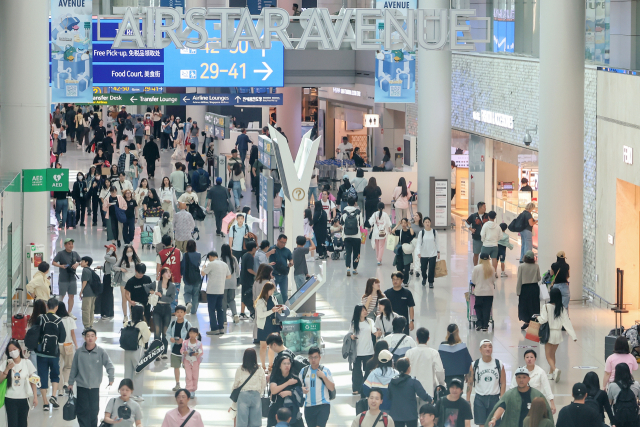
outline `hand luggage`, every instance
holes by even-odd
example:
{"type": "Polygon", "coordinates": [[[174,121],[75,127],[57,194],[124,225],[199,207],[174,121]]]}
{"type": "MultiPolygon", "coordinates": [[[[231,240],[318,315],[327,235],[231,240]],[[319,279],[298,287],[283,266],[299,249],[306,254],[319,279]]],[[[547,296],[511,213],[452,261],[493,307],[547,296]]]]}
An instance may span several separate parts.
{"type": "Polygon", "coordinates": [[[27,328],[27,324],[30,317],[29,315],[17,314],[12,317],[12,330],[11,328],[12,335],[12,339],[17,340],[24,340],[26,335],[27,328]]]}
{"type": "Polygon", "coordinates": [[[74,210],[70,210],[67,214],[66,224],[67,228],[74,228],[77,226],[76,215],[76,211],[74,210]]]}

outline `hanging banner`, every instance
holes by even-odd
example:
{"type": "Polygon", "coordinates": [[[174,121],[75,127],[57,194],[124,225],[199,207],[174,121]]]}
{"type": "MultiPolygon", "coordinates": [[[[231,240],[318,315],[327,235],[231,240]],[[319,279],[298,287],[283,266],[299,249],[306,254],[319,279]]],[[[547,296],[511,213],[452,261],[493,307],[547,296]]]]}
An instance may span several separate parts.
{"type": "MultiPolygon", "coordinates": [[[[397,45],[398,49],[376,51],[375,92],[375,103],[381,103],[385,102],[392,103],[415,103],[415,52],[402,49],[402,39],[396,30],[391,33],[391,42],[397,45]]],[[[393,2],[382,0],[376,0],[376,8],[381,10],[388,9],[395,9],[407,16],[407,10],[417,8],[417,0],[412,0],[401,2],[393,2]]],[[[385,33],[384,20],[377,20],[377,27],[379,38],[383,39],[385,33]]],[[[406,21],[402,23],[403,31],[407,31],[406,21]]]]}
{"type": "Polygon", "coordinates": [[[92,0],[51,0],[51,65],[52,103],[91,103],[93,98],[92,45],[92,0]]]}

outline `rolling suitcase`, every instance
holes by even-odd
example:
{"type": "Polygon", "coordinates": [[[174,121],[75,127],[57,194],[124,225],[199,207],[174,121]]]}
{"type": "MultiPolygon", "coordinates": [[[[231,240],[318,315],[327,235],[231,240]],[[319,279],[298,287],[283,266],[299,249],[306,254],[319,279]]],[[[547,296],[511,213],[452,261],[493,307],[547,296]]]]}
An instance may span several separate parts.
{"type": "Polygon", "coordinates": [[[75,228],[77,224],[76,217],[76,212],[75,210],[71,211],[72,210],[68,211],[66,223],[67,228],[75,228]]]}

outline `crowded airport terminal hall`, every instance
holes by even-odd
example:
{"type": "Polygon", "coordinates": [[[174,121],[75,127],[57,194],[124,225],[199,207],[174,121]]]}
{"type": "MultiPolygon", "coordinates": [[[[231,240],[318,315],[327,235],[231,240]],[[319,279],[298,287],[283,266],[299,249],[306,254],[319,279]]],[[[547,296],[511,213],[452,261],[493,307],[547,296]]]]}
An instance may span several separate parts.
{"type": "Polygon", "coordinates": [[[0,427],[640,427],[640,158],[640,74],[640,2],[629,0],[0,0],[0,427]]]}

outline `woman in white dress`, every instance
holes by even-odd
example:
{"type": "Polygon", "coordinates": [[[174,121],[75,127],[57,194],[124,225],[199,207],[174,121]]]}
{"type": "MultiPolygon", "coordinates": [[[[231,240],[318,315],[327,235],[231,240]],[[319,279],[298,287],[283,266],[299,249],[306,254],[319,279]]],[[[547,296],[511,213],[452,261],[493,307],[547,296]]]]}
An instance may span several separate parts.
{"type": "Polygon", "coordinates": [[[377,208],[379,209],[369,218],[368,222],[372,228],[371,233],[371,246],[375,249],[376,253],[377,264],[381,265],[382,258],[386,245],[386,237],[390,234],[391,222],[388,214],[384,210],[385,206],[383,202],[379,202],[377,208]]]}
{"type": "Polygon", "coordinates": [[[165,176],[162,181],[162,184],[158,193],[161,203],[162,209],[166,212],[170,212],[170,220],[173,221],[174,209],[174,204],[177,204],[174,187],[171,184],[169,178],[165,176]]]}
{"type": "Polygon", "coordinates": [[[138,224],[142,233],[143,229],[144,221],[143,209],[142,205],[145,198],[148,194],[149,190],[148,181],[146,178],[142,178],[134,192],[134,198],[139,208],[138,211],[138,224]]]}
{"type": "MultiPolygon", "coordinates": [[[[181,130],[177,132],[178,136],[174,141],[175,150],[171,157],[175,161],[183,161],[186,159],[184,139],[184,134],[181,130]]],[[[182,123],[178,126],[182,127],[182,123]]]]}
{"type": "Polygon", "coordinates": [[[550,367],[548,377],[558,383],[561,371],[556,368],[556,361],[555,357],[558,346],[563,341],[562,332],[563,326],[573,340],[578,341],[567,312],[562,303],[562,295],[559,289],[553,288],[550,292],[550,302],[546,304],[541,308],[541,312],[538,320],[541,325],[547,323],[549,324],[550,332],[549,340],[545,345],[545,354],[550,367]]]}

